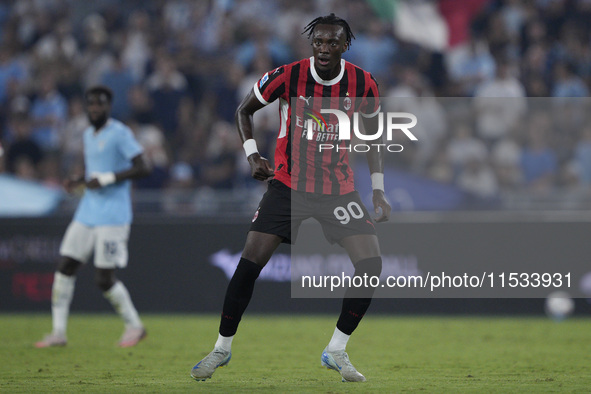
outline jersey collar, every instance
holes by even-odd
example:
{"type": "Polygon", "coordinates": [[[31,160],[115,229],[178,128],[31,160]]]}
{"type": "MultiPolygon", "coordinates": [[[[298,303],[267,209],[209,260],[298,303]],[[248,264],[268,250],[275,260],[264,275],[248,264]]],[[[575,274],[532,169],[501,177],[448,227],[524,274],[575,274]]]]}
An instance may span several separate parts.
{"type": "Polygon", "coordinates": [[[93,130],[93,134],[96,135],[97,135],[102,131],[108,128],[112,123],[112,118],[108,118],[106,123],[99,129],[97,130],[92,124],[91,126],[93,130]]]}
{"type": "Polygon", "coordinates": [[[313,77],[316,82],[322,85],[329,86],[337,84],[342,78],[344,74],[345,70],[345,60],[341,58],[341,69],[339,75],[333,79],[328,81],[322,79],[317,73],[314,66],[314,58],[313,56],[309,58],[310,62],[310,67],[311,73],[313,77]]]}

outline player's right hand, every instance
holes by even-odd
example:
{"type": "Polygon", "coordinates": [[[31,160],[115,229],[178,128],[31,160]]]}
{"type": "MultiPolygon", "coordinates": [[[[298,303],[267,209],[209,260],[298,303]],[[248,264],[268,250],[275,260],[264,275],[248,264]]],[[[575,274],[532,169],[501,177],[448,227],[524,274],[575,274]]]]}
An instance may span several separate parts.
{"type": "Polygon", "coordinates": [[[75,193],[82,182],[78,179],[74,178],[69,178],[64,180],[62,184],[67,193],[71,193],[69,194],[75,193]]]}
{"type": "Polygon", "coordinates": [[[251,167],[251,174],[253,178],[260,181],[264,181],[274,177],[274,171],[267,159],[261,156],[257,152],[248,157],[248,161],[251,167]]]}
{"type": "Polygon", "coordinates": [[[86,187],[89,189],[97,189],[101,187],[101,185],[98,180],[97,178],[93,178],[87,182],[86,183],[86,187]]]}

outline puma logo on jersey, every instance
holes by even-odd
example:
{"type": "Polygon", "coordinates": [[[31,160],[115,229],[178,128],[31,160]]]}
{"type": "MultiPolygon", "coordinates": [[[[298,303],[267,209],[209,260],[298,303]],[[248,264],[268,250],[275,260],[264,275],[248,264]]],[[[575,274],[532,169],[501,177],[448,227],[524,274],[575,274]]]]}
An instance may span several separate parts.
{"type": "Polygon", "coordinates": [[[307,105],[311,105],[309,103],[309,99],[310,100],[312,96],[307,97],[307,98],[301,95],[300,94],[299,99],[301,99],[305,101],[307,105]]]}

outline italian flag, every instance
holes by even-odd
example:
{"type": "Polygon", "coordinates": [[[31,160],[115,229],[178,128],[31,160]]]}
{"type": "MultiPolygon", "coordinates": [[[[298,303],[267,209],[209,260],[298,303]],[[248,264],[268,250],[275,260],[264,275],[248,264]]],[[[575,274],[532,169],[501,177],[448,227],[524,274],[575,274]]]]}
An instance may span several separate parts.
{"type": "Polygon", "coordinates": [[[491,0],[367,0],[377,14],[386,21],[393,21],[395,33],[399,39],[416,44],[437,52],[443,52],[466,41],[469,36],[470,22],[491,0]]]}

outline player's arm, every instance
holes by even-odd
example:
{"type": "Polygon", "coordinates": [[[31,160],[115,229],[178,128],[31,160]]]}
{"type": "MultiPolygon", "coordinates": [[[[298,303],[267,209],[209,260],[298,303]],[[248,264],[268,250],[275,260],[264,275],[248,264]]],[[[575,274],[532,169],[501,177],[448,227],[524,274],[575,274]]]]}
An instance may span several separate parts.
{"type": "Polygon", "coordinates": [[[85,167],[82,163],[80,172],[75,172],[63,181],[63,186],[65,190],[69,193],[73,193],[77,187],[85,184],[85,167]]]}
{"type": "Polygon", "coordinates": [[[147,176],[151,173],[151,168],[142,152],[131,159],[132,165],[129,169],[115,173],[111,172],[103,173],[93,174],[91,179],[86,183],[86,187],[90,189],[95,189],[107,186],[111,184],[129,179],[136,179],[147,176]]]}
{"type": "Polygon", "coordinates": [[[253,89],[250,92],[239,105],[235,114],[236,125],[246,153],[251,169],[251,174],[253,178],[262,181],[266,180],[274,176],[274,171],[268,160],[261,156],[258,152],[255,141],[253,138],[253,116],[255,112],[264,107],[255,94],[253,89]]]}
{"type": "MultiPolygon", "coordinates": [[[[384,192],[384,182],[383,149],[378,150],[376,147],[372,146],[372,149],[369,150],[366,155],[371,176],[373,193],[372,200],[374,207],[375,213],[380,215],[375,219],[377,223],[389,220],[391,211],[391,207],[387,201],[384,192]]],[[[364,129],[368,131],[368,134],[373,134],[378,128],[378,115],[367,118],[362,116],[364,129]]],[[[382,144],[382,137],[374,142],[376,144],[382,144]]]]}

